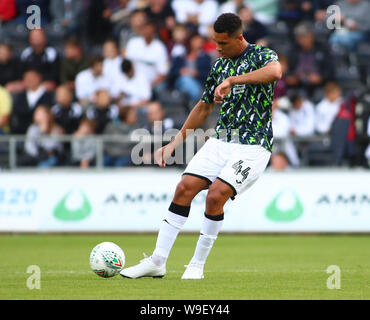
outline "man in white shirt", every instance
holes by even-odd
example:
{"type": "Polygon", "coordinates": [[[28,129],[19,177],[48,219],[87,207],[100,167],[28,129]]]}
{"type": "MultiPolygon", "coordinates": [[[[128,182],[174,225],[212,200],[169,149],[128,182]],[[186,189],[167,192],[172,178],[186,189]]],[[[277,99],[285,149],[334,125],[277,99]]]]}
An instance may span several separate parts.
{"type": "Polygon", "coordinates": [[[281,152],[285,153],[291,165],[298,166],[300,162],[296,149],[292,140],[291,141],[290,133],[291,125],[290,121],[289,116],[280,109],[278,104],[280,100],[274,100],[272,106],[272,125],[274,137],[276,139],[274,142],[275,146],[274,148],[274,152],[281,152]]]}
{"type": "Polygon", "coordinates": [[[147,21],[141,32],[142,36],[133,38],[127,43],[126,58],[132,61],[134,64],[136,72],[145,75],[154,90],[158,86],[163,85],[169,70],[169,62],[167,50],[164,44],[160,40],[155,38],[156,34],[156,30],[155,26],[151,21],[147,21]]]}
{"type": "Polygon", "coordinates": [[[191,24],[198,27],[198,31],[202,36],[207,36],[209,31],[209,26],[213,24],[217,17],[219,8],[217,1],[213,0],[174,0],[172,4],[173,9],[176,15],[176,21],[183,24],[191,24]]]}
{"type": "Polygon", "coordinates": [[[139,108],[144,107],[150,102],[151,96],[151,88],[150,84],[148,80],[142,73],[136,72],[135,68],[130,60],[125,59],[122,65],[122,73],[126,76],[120,80],[122,81],[117,81],[115,85],[114,93],[114,97],[119,99],[119,103],[120,107],[130,107],[139,108]]]}
{"type": "Polygon", "coordinates": [[[315,125],[315,113],[313,104],[310,101],[305,99],[301,95],[297,95],[292,98],[293,109],[289,113],[291,124],[291,128],[290,133],[294,136],[302,137],[314,135],[315,125]]]}
{"type": "Polygon", "coordinates": [[[76,80],[76,95],[78,99],[80,104],[84,107],[95,101],[95,94],[97,91],[102,89],[111,90],[112,85],[108,77],[103,74],[103,58],[99,57],[93,57],[90,63],[90,68],[82,71],[77,75],[76,80]]]}
{"type": "Polygon", "coordinates": [[[325,96],[323,100],[320,101],[316,107],[316,113],[315,118],[316,118],[315,122],[316,130],[319,134],[327,134],[330,132],[332,124],[338,113],[341,105],[343,101],[341,89],[336,83],[330,82],[325,85],[324,92],[325,96]]]}

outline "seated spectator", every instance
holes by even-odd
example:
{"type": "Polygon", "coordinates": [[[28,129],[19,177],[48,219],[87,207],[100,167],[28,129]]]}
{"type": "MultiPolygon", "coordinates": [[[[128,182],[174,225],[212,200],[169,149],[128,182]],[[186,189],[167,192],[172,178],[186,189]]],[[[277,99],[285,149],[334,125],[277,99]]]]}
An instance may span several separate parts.
{"type": "Polygon", "coordinates": [[[301,21],[301,1],[299,0],[279,0],[279,20],[285,22],[289,30],[293,30],[297,24],[301,21]]]}
{"type": "Polygon", "coordinates": [[[135,10],[130,14],[129,24],[124,26],[120,31],[119,34],[119,44],[122,56],[126,56],[126,50],[128,43],[132,38],[139,37],[141,36],[141,31],[147,20],[147,16],[145,12],[142,10],[135,10]]]}
{"type": "Polygon", "coordinates": [[[50,9],[51,21],[55,26],[57,28],[62,28],[67,35],[73,34],[77,34],[82,26],[82,21],[81,17],[83,9],[83,1],[79,0],[54,0],[50,2],[50,9]]]}
{"type": "Polygon", "coordinates": [[[332,124],[338,113],[341,105],[343,101],[342,93],[340,88],[335,82],[330,82],[325,85],[324,92],[324,96],[323,100],[319,102],[316,108],[315,124],[317,133],[325,135],[330,133],[331,128],[332,124]]]}
{"type": "Polygon", "coordinates": [[[315,89],[319,88],[326,81],[328,81],[334,75],[332,61],[330,55],[326,48],[316,42],[314,33],[311,26],[305,23],[302,23],[296,27],[294,31],[297,43],[297,47],[290,50],[289,63],[290,67],[291,67],[288,85],[304,89],[308,93],[309,97],[313,95],[315,89]]]}
{"type": "Polygon", "coordinates": [[[154,91],[160,91],[164,84],[169,68],[169,61],[166,47],[160,40],[155,38],[156,34],[155,24],[148,20],[141,31],[142,36],[131,39],[127,45],[126,58],[131,60],[135,66],[135,70],[140,73],[146,75],[154,91]]]}
{"type": "Polygon", "coordinates": [[[107,76],[103,74],[103,61],[104,61],[102,57],[93,57],[90,61],[90,67],[87,69],[82,71],[77,75],[75,83],[76,89],[76,96],[80,104],[85,108],[90,104],[95,101],[95,95],[98,90],[109,90],[112,84],[107,76]]]}
{"type": "Polygon", "coordinates": [[[10,122],[10,118],[12,110],[12,100],[11,96],[7,90],[4,87],[0,86],[0,135],[5,133],[9,133],[10,129],[9,126],[10,122]]]}
{"type": "Polygon", "coordinates": [[[180,91],[187,93],[193,103],[195,103],[199,100],[203,90],[203,84],[206,79],[212,63],[210,56],[204,52],[203,48],[204,44],[204,40],[202,36],[198,35],[193,35],[190,40],[189,49],[185,56],[180,56],[174,59],[169,74],[169,84],[173,83],[175,88],[180,91]]]}
{"type": "MultiPolygon", "coordinates": [[[[131,147],[132,147],[130,143],[112,141],[110,142],[106,142],[104,148],[104,166],[111,167],[121,167],[126,166],[131,164],[131,147]]],[[[137,128],[137,116],[136,109],[131,107],[120,108],[120,113],[119,118],[112,121],[108,123],[104,131],[104,134],[109,135],[129,135],[133,130],[137,128]]]]}
{"type": "Polygon", "coordinates": [[[313,104],[308,100],[301,95],[298,94],[293,96],[291,100],[292,102],[292,108],[289,113],[290,120],[291,124],[291,128],[290,133],[294,136],[303,137],[310,136],[314,134],[315,126],[315,112],[313,104]]]}
{"type": "Polygon", "coordinates": [[[31,125],[35,108],[39,105],[44,105],[50,107],[53,105],[54,98],[52,93],[46,91],[46,89],[43,83],[42,75],[36,70],[31,69],[23,74],[23,79],[25,90],[14,97],[13,110],[11,116],[11,134],[26,134],[27,128],[31,125]]]}
{"type": "Polygon", "coordinates": [[[43,26],[49,23],[50,22],[49,7],[49,0],[16,0],[16,5],[18,13],[18,15],[14,21],[15,23],[25,25],[27,21],[27,20],[30,16],[28,10],[29,6],[35,5],[39,7],[40,8],[41,18],[41,25],[43,26]]]}
{"type": "Polygon", "coordinates": [[[237,14],[239,8],[240,8],[244,6],[246,1],[242,0],[228,0],[219,6],[219,14],[228,13],[232,13],[237,14]]]}
{"type": "Polygon", "coordinates": [[[106,126],[109,122],[115,119],[119,116],[119,110],[118,105],[112,104],[112,100],[109,94],[109,91],[105,90],[100,90],[96,92],[96,104],[88,108],[86,112],[86,115],[89,120],[93,120],[96,122],[96,126],[95,133],[98,134],[102,134],[106,126]]]}
{"type": "Polygon", "coordinates": [[[93,164],[95,160],[96,154],[96,141],[92,136],[95,132],[95,128],[96,124],[95,121],[89,120],[85,118],[80,122],[78,129],[74,133],[74,138],[71,145],[71,151],[72,149],[71,157],[72,165],[77,165],[81,168],[87,168],[93,164]]]}
{"type": "Polygon", "coordinates": [[[187,55],[186,54],[186,43],[188,39],[189,33],[188,35],[188,30],[186,26],[181,24],[177,24],[173,30],[172,35],[172,43],[170,47],[170,58],[173,59],[179,56],[187,55]]]}
{"type": "Polygon", "coordinates": [[[362,42],[366,37],[367,34],[370,30],[370,21],[368,17],[370,10],[370,5],[369,1],[365,0],[340,0],[335,3],[340,7],[341,21],[341,28],[334,31],[330,38],[330,43],[334,46],[338,45],[343,47],[349,50],[355,50],[358,44],[362,42]]]}
{"type": "Polygon", "coordinates": [[[176,21],[182,24],[186,24],[190,27],[192,31],[199,33],[204,36],[207,36],[209,31],[209,26],[213,24],[217,17],[218,11],[218,5],[217,1],[213,0],[174,0],[172,4],[174,10],[176,15],[176,21]]]}
{"type": "Polygon", "coordinates": [[[288,59],[285,55],[279,54],[279,60],[282,70],[282,78],[276,82],[274,89],[274,98],[277,99],[287,95],[288,89],[288,77],[289,63],[288,59]]]}
{"type": "Polygon", "coordinates": [[[260,22],[255,18],[253,13],[251,9],[248,7],[240,7],[237,12],[241,19],[243,24],[243,31],[244,29],[243,35],[246,40],[250,43],[256,43],[260,40],[267,36],[267,28],[260,22]]]}
{"type": "Polygon", "coordinates": [[[152,134],[160,134],[165,132],[165,131],[176,127],[176,124],[172,118],[167,117],[163,108],[159,102],[153,102],[148,106],[147,119],[147,125],[143,127],[148,130],[152,134]]]}
{"type": "Polygon", "coordinates": [[[109,39],[111,40],[106,40],[103,45],[103,54],[104,58],[103,65],[103,73],[106,77],[110,78],[110,82],[113,83],[122,75],[121,69],[121,65],[123,60],[123,58],[120,54],[119,49],[117,43],[113,40],[109,39]]]}
{"type": "Polygon", "coordinates": [[[165,44],[168,44],[170,39],[170,34],[176,25],[175,14],[172,8],[169,0],[148,0],[148,6],[144,8],[144,12],[145,12],[149,20],[153,21],[156,26],[159,37],[165,44]]]}
{"type": "MultiPolygon", "coordinates": [[[[370,142],[365,151],[365,157],[368,163],[368,166],[370,166],[370,142]]],[[[370,137],[370,115],[368,120],[367,127],[367,135],[369,139],[370,137]]]]}
{"type": "Polygon", "coordinates": [[[70,89],[75,90],[75,80],[78,74],[89,67],[89,63],[88,59],[84,55],[81,42],[75,37],[71,37],[65,42],[64,47],[64,56],[61,62],[60,77],[60,83],[64,85],[68,85],[70,89]]]}
{"type": "Polygon", "coordinates": [[[281,172],[286,171],[290,169],[289,162],[289,161],[285,153],[283,152],[275,152],[277,153],[273,153],[270,160],[270,169],[273,171],[277,172],[281,172]]]}
{"type": "Polygon", "coordinates": [[[22,78],[20,64],[18,59],[13,56],[13,52],[11,47],[9,44],[1,43],[0,46],[0,85],[5,87],[9,92],[13,94],[21,92],[24,88],[21,79],[22,78]]]}
{"type": "Polygon", "coordinates": [[[113,11],[111,17],[110,15],[110,20],[113,25],[114,23],[114,36],[117,36],[122,28],[126,28],[130,23],[130,17],[131,13],[135,10],[135,6],[134,1],[126,0],[120,0],[117,8],[113,11]]]}
{"type": "Polygon", "coordinates": [[[117,98],[120,108],[128,107],[132,107],[136,109],[145,107],[149,104],[151,97],[151,89],[150,84],[148,80],[144,75],[137,72],[133,64],[130,60],[126,59],[122,62],[121,69],[126,78],[116,82],[115,95],[117,98]]]}
{"type": "Polygon", "coordinates": [[[47,38],[45,33],[43,29],[32,29],[29,34],[29,42],[30,46],[23,50],[21,56],[21,60],[23,71],[27,70],[31,68],[39,71],[43,77],[45,87],[48,92],[55,89],[57,84],[59,81],[59,73],[60,67],[58,54],[56,49],[52,47],[47,45],[47,38]]]}
{"type": "Polygon", "coordinates": [[[17,14],[16,1],[17,0],[2,0],[4,1],[0,1],[0,21],[3,23],[10,21],[15,18],[17,14]]]}
{"type": "Polygon", "coordinates": [[[272,125],[274,137],[274,152],[281,152],[285,153],[288,158],[290,162],[293,166],[299,166],[300,162],[295,146],[291,138],[290,133],[291,125],[289,116],[279,108],[279,99],[274,99],[272,106],[272,125]]]}
{"type": "Polygon", "coordinates": [[[40,105],[35,111],[33,119],[33,123],[27,130],[27,136],[25,144],[25,156],[21,160],[21,165],[27,165],[32,166],[36,165],[40,168],[48,168],[59,164],[61,155],[63,151],[63,144],[57,139],[62,133],[63,129],[55,123],[53,116],[49,107],[40,105]]]}
{"type": "Polygon", "coordinates": [[[71,89],[67,85],[63,85],[58,87],[56,91],[56,104],[52,108],[52,112],[55,118],[56,123],[61,126],[65,134],[71,134],[76,131],[83,116],[83,110],[81,106],[77,102],[73,102],[73,93],[71,89]]]}

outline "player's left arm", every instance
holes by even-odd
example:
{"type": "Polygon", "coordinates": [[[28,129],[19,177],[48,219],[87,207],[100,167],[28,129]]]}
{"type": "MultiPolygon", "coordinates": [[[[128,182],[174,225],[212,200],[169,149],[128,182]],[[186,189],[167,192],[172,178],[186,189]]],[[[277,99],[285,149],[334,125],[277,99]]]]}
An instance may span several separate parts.
{"type": "Polygon", "coordinates": [[[254,71],[241,75],[237,76],[233,76],[229,77],[222,82],[215,90],[214,97],[216,105],[222,103],[223,99],[228,95],[230,91],[232,86],[236,84],[254,84],[271,83],[275,81],[280,80],[282,76],[282,69],[280,63],[277,61],[273,61],[268,63],[263,67],[254,71]]]}

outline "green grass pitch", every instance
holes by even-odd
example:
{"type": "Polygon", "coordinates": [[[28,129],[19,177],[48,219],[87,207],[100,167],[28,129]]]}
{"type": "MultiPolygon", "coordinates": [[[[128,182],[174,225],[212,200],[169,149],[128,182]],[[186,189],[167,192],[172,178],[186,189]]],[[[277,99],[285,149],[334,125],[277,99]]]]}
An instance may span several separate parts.
{"type": "Polygon", "coordinates": [[[167,275],[162,279],[124,279],[119,276],[108,279],[98,277],[89,268],[89,255],[92,248],[101,241],[113,241],[123,249],[126,255],[126,267],[135,264],[142,258],[142,252],[151,253],[156,239],[156,235],[0,235],[0,299],[120,299],[139,300],[206,299],[211,300],[218,299],[235,300],[260,299],[370,299],[370,235],[220,235],[210,255],[205,268],[205,280],[180,280],[181,276],[192,255],[198,236],[180,233],[167,264],[167,275]],[[25,272],[30,265],[39,265],[41,272],[41,288],[32,290],[27,288],[27,279],[30,275],[25,272]],[[341,288],[332,290],[327,289],[327,280],[330,275],[326,271],[329,265],[337,265],[341,272],[341,288]]]}

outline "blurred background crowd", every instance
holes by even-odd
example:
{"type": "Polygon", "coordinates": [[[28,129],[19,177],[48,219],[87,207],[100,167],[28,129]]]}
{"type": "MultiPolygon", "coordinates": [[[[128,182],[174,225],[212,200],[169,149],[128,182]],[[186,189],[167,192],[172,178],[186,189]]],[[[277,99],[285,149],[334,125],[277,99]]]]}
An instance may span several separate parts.
{"type": "MultiPolygon", "coordinates": [[[[9,167],[9,145],[5,139],[14,135],[26,135],[25,140],[16,143],[16,167],[33,166],[47,168],[57,166],[77,166],[85,168],[96,165],[97,148],[95,136],[107,136],[128,135],[137,128],[144,128],[154,135],[156,130],[179,129],[202,93],[204,81],[213,61],[219,56],[212,38],[212,25],[219,14],[227,12],[238,13],[243,22],[244,35],[248,42],[270,47],[278,53],[284,74],[282,79],[277,82],[273,107],[274,152],[270,165],[272,170],[288,170],[295,167],[316,166],[355,166],[368,167],[370,159],[370,0],[364,0],[218,0],[0,0],[0,140],[0,167],[9,167]],[[30,5],[37,5],[41,11],[41,29],[28,30],[27,25],[30,5]],[[340,28],[330,28],[327,8],[334,4],[340,7],[340,28]],[[154,127],[154,121],[162,121],[162,128],[154,127]],[[69,142],[59,138],[67,135],[73,137],[69,142]]],[[[114,139],[103,144],[103,165],[107,167],[120,167],[132,165],[130,156],[133,145],[114,139]]],[[[213,128],[218,114],[217,105],[203,129],[213,128]]],[[[153,154],[143,154],[150,159],[153,154]]]]}

